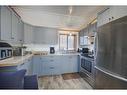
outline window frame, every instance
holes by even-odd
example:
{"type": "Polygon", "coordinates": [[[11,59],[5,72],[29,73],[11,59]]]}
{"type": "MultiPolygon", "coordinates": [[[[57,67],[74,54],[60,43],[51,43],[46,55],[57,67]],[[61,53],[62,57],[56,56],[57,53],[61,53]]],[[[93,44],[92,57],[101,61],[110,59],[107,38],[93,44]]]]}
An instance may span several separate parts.
{"type": "Polygon", "coordinates": [[[76,35],[72,34],[71,36],[74,36],[74,44],[73,45],[74,49],[72,50],[68,50],[68,37],[71,35],[67,34],[59,34],[59,50],[61,50],[60,47],[60,35],[66,35],[67,37],[67,51],[73,51],[77,48],[75,48],[75,43],[76,35]]]}

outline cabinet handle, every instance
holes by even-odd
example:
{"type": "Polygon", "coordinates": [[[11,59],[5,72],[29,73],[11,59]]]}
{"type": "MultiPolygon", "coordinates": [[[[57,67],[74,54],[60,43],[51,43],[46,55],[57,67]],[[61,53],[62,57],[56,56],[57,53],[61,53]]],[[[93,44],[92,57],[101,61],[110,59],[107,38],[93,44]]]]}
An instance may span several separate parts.
{"type": "Polygon", "coordinates": [[[13,37],[10,39],[15,39],[13,37]]]}
{"type": "Polygon", "coordinates": [[[72,56],[68,57],[71,58],[72,58],[72,56]]]}
{"type": "Polygon", "coordinates": [[[54,69],[54,67],[50,67],[50,69],[54,69]]]}
{"type": "Polygon", "coordinates": [[[55,60],[50,60],[52,62],[55,60]]]}

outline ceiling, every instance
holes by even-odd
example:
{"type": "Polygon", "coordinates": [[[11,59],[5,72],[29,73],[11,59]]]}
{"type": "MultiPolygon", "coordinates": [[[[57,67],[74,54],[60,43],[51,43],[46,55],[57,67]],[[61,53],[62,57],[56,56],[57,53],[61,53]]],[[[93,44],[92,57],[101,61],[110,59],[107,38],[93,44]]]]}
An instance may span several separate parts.
{"type": "Polygon", "coordinates": [[[103,11],[104,6],[13,6],[14,10],[20,15],[22,20],[27,23],[32,25],[39,26],[47,27],[56,28],[64,30],[71,30],[78,31],[84,27],[94,19],[97,17],[97,13],[101,11],[102,9],[103,11]],[[71,9],[71,13],[70,11],[71,9]]]}

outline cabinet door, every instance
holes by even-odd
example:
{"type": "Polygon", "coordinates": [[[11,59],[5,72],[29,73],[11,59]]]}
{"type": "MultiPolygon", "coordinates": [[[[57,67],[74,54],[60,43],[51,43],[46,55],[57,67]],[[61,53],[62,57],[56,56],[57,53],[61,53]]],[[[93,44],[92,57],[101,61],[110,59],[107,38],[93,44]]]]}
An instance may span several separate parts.
{"type": "Polygon", "coordinates": [[[24,42],[25,44],[29,44],[33,43],[33,27],[32,26],[28,24],[24,24],[24,42]]]}
{"type": "Polygon", "coordinates": [[[97,27],[98,27],[110,22],[111,20],[111,15],[110,8],[108,8],[106,9],[100,13],[98,14],[97,21],[97,27]]]}
{"type": "Polygon", "coordinates": [[[55,57],[51,58],[50,62],[52,67],[54,67],[50,70],[52,70],[52,74],[57,75],[62,74],[62,69],[61,71],[62,66],[61,65],[61,61],[62,57],[58,55],[59,56],[53,56],[55,57]]]}
{"type": "Polygon", "coordinates": [[[70,61],[69,63],[70,59],[69,61],[69,56],[63,55],[61,61],[61,65],[62,73],[70,73],[72,70],[72,65],[70,61]]]}
{"type": "Polygon", "coordinates": [[[28,58],[30,59],[27,59],[25,63],[26,63],[27,69],[27,75],[32,75],[33,71],[32,73],[32,58],[28,58]]]}
{"type": "Polygon", "coordinates": [[[28,64],[25,62],[21,63],[23,64],[18,65],[17,70],[20,70],[25,69],[26,71],[26,75],[28,75],[28,64]]]}
{"type": "Polygon", "coordinates": [[[78,56],[76,55],[64,55],[66,56],[62,56],[61,66],[62,72],[63,73],[69,73],[78,72],[78,56]]]}
{"type": "Polygon", "coordinates": [[[42,70],[41,75],[53,75],[54,74],[53,70],[55,69],[51,62],[43,62],[42,65],[42,70]]]}
{"type": "Polygon", "coordinates": [[[62,57],[58,56],[54,55],[56,56],[45,56],[41,57],[41,68],[42,68],[40,72],[41,72],[41,75],[55,75],[62,74],[61,69],[62,65],[61,67],[61,61],[62,57]]]}
{"type": "Polygon", "coordinates": [[[33,59],[33,74],[35,74],[39,76],[41,75],[42,64],[41,63],[41,57],[39,56],[34,56],[33,59]]]}
{"type": "Polygon", "coordinates": [[[23,33],[24,31],[23,27],[23,23],[20,19],[19,21],[18,26],[18,41],[21,43],[23,43],[23,33]]]}
{"type": "Polygon", "coordinates": [[[122,17],[127,16],[127,6],[114,6],[110,7],[112,21],[122,17]]]}
{"type": "Polygon", "coordinates": [[[58,42],[58,31],[56,29],[41,27],[36,27],[34,28],[35,36],[34,34],[35,38],[34,36],[34,42],[38,44],[45,44],[56,45],[58,42]]]}
{"type": "Polygon", "coordinates": [[[12,36],[13,42],[17,42],[18,40],[18,22],[19,24],[18,17],[14,14],[16,13],[12,12],[12,36]]]}
{"type": "Polygon", "coordinates": [[[1,7],[1,40],[8,40],[6,41],[11,40],[11,11],[6,7],[1,7]]]}
{"type": "Polygon", "coordinates": [[[79,61],[79,57],[76,55],[75,57],[74,55],[73,62],[73,72],[78,72],[79,61]]]}

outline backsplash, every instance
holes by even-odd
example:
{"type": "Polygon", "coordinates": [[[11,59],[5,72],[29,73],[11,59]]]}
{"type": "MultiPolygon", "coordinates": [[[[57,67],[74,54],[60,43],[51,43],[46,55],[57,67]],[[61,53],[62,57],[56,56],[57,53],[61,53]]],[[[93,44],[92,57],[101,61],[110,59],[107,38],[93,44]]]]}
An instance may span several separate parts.
{"type": "Polygon", "coordinates": [[[59,49],[59,45],[49,45],[35,44],[25,44],[23,45],[27,47],[26,51],[49,51],[50,49],[50,47],[55,47],[55,51],[58,51],[59,49]]]}

